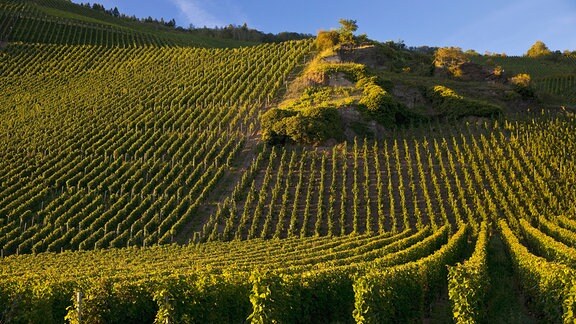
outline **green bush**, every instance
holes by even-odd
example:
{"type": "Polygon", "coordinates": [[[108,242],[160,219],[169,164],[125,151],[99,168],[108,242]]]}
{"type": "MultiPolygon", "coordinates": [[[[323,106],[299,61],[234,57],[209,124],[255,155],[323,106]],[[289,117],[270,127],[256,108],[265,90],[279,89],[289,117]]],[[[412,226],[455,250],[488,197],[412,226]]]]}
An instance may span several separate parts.
{"type": "Polygon", "coordinates": [[[283,144],[291,141],[293,142],[309,144],[317,144],[332,138],[339,140],[343,139],[343,128],[341,118],[336,108],[326,107],[314,107],[299,111],[294,111],[278,109],[273,109],[269,111],[262,116],[263,140],[270,144],[283,144]]]}
{"type": "Polygon", "coordinates": [[[294,142],[301,142],[309,144],[316,144],[328,139],[333,138],[340,141],[343,137],[342,122],[336,108],[328,108],[314,107],[301,113],[297,116],[292,117],[285,119],[286,123],[286,133],[294,142]]]}
{"type": "Polygon", "coordinates": [[[353,322],[352,314],[354,307],[354,294],[352,286],[352,280],[349,274],[344,271],[331,269],[327,271],[311,272],[301,277],[300,282],[301,310],[302,314],[299,321],[305,323],[346,323],[353,322]]]}
{"type": "Polygon", "coordinates": [[[107,323],[119,318],[122,309],[118,307],[120,300],[116,298],[113,292],[113,287],[114,283],[112,279],[106,278],[93,280],[80,285],[79,290],[82,296],[80,308],[74,293],[70,297],[74,303],[73,307],[70,307],[66,319],[71,323],[107,323]],[[80,314],[76,311],[79,307],[81,310],[80,314]]]}
{"type": "Polygon", "coordinates": [[[339,63],[335,64],[320,64],[317,68],[317,72],[320,72],[326,74],[343,73],[351,82],[356,82],[363,78],[367,77],[367,70],[365,65],[357,63],[339,63]]]}
{"type": "Polygon", "coordinates": [[[283,132],[283,119],[297,115],[296,111],[280,109],[274,108],[276,109],[271,109],[264,113],[261,117],[262,136],[262,140],[268,143],[273,144],[279,144],[285,142],[288,136],[283,132]]]}
{"type": "Polygon", "coordinates": [[[382,125],[392,127],[403,122],[404,119],[409,119],[409,117],[406,109],[402,104],[398,102],[382,87],[376,83],[377,79],[373,77],[368,79],[368,77],[358,81],[358,86],[363,88],[363,95],[359,102],[360,106],[365,109],[368,115],[382,125]]]}
{"type": "Polygon", "coordinates": [[[422,310],[421,306],[423,302],[423,288],[419,272],[417,267],[398,267],[387,269],[380,273],[372,273],[362,277],[354,282],[355,302],[354,318],[357,323],[398,323],[415,322],[420,318],[422,310]]]}
{"type": "Polygon", "coordinates": [[[328,87],[308,87],[303,92],[300,98],[289,103],[286,109],[280,108],[275,108],[268,111],[261,116],[262,134],[262,140],[272,145],[279,144],[284,144],[290,142],[309,144],[318,144],[332,138],[338,140],[343,139],[343,128],[341,118],[336,108],[329,106],[335,102],[331,101],[334,90],[328,87]]]}
{"type": "MultiPolygon", "coordinates": [[[[248,277],[240,273],[225,273],[219,274],[201,273],[194,275],[159,277],[140,279],[112,278],[90,280],[76,285],[75,290],[81,292],[83,296],[79,305],[75,294],[72,289],[67,289],[67,295],[69,307],[65,319],[71,323],[164,323],[168,321],[172,323],[243,323],[250,313],[249,290],[248,277]]],[[[40,321],[28,320],[24,322],[61,322],[64,314],[60,316],[53,316],[58,320],[48,321],[46,317],[40,321]]],[[[29,316],[34,313],[28,311],[29,316]]]]}
{"type": "Polygon", "coordinates": [[[335,46],[339,43],[339,34],[338,32],[333,30],[329,31],[326,31],[322,30],[318,32],[316,40],[316,46],[317,50],[321,51],[333,48],[335,46]]]}
{"type": "Polygon", "coordinates": [[[442,116],[458,118],[466,116],[471,116],[486,117],[496,115],[502,112],[502,108],[494,104],[479,100],[471,99],[466,98],[458,94],[453,90],[447,87],[440,85],[436,85],[426,91],[426,95],[434,107],[439,111],[442,116]]]}
{"type": "Polygon", "coordinates": [[[375,111],[379,109],[384,103],[386,99],[389,95],[385,90],[378,86],[374,84],[370,84],[364,87],[363,96],[361,100],[360,99],[360,104],[364,105],[369,111],[375,111]]]}

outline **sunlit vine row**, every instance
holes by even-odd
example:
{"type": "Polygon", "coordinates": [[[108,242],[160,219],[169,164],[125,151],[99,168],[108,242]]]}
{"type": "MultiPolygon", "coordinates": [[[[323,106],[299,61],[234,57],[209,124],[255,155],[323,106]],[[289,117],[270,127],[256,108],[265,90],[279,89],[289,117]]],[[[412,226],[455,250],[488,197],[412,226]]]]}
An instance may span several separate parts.
{"type": "Polygon", "coordinates": [[[219,180],[232,172],[238,154],[257,127],[257,111],[282,86],[289,73],[302,59],[309,46],[306,41],[229,50],[216,50],[152,47],[131,49],[121,48],[108,49],[96,46],[12,45],[7,49],[8,58],[2,62],[3,90],[11,95],[1,97],[2,115],[0,136],[2,151],[2,190],[0,194],[0,220],[1,244],[5,254],[144,245],[191,240],[192,223],[202,223],[199,210],[219,180]],[[38,81],[52,75],[40,88],[38,81]]]}

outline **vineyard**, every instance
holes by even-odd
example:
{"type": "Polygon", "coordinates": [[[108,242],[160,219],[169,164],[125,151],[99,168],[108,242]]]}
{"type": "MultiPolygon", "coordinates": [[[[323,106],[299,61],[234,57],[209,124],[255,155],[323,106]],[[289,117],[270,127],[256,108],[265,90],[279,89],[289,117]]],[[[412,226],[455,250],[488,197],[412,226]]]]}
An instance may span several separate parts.
{"type": "MultiPolygon", "coordinates": [[[[514,297],[523,297],[534,321],[574,323],[576,316],[576,114],[556,108],[512,109],[495,118],[438,119],[387,129],[385,138],[358,137],[330,145],[266,145],[260,141],[260,116],[279,103],[284,92],[315,54],[313,41],[307,40],[239,47],[235,41],[224,45],[230,48],[200,48],[211,44],[132,26],[61,0],[9,1],[0,4],[0,89],[0,323],[336,323],[477,322],[496,321],[490,300],[497,290],[490,267],[494,242],[499,241],[517,286],[514,297]]],[[[551,68],[541,61],[524,58],[497,58],[501,66],[536,77],[535,90],[568,99],[576,83],[569,58],[551,68]]],[[[435,77],[412,76],[431,82],[435,77]]]]}
{"type": "Polygon", "coordinates": [[[257,126],[258,109],[266,103],[306,52],[309,42],[299,42],[231,50],[169,48],[110,49],[94,46],[13,45],[6,50],[2,68],[6,96],[2,97],[3,117],[1,125],[3,176],[1,242],[5,254],[144,245],[174,242],[176,234],[183,231],[220,178],[233,171],[232,163],[257,126]],[[45,75],[53,75],[34,96],[30,95],[45,75]],[[66,51],[67,59],[62,61],[61,51],[66,51]],[[69,59],[75,66],[63,66],[69,59]]]}
{"type": "Polygon", "coordinates": [[[225,41],[206,37],[199,37],[157,26],[150,26],[120,19],[111,16],[85,7],[76,5],[68,1],[56,0],[4,0],[0,5],[0,41],[70,45],[97,45],[107,47],[173,46],[183,46],[221,47],[251,45],[250,43],[229,40],[225,41]]]}
{"type": "Polygon", "coordinates": [[[472,61],[482,64],[488,64],[494,66],[499,66],[512,74],[525,73],[531,76],[536,90],[547,96],[551,95],[554,100],[564,104],[569,105],[573,103],[576,98],[576,57],[573,55],[565,55],[555,58],[533,59],[525,57],[474,57],[472,61]]]}

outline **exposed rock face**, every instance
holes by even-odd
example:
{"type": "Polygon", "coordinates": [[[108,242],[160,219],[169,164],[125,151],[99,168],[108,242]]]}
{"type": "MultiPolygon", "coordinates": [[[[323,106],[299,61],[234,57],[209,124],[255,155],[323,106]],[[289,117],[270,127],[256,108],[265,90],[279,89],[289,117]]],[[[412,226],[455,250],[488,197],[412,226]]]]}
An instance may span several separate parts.
{"type": "Polygon", "coordinates": [[[328,63],[340,63],[342,61],[340,55],[336,54],[337,55],[328,56],[324,58],[323,57],[323,61],[327,62],[328,63]]]}
{"type": "Polygon", "coordinates": [[[354,83],[347,79],[345,74],[340,72],[338,73],[334,73],[329,75],[328,80],[328,86],[337,87],[353,87],[354,83]]]}
{"type": "Polygon", "coordinates": [[[307,75],[307,83],[306,81],[307,86],[321,86],[342,87],[353,87],[354,83],[347,79],[345,74],[340,72],[336,73],[330,73],[330,74],[318,72],[319,73],[311,73],[307,75]]]}
{"type": "Polygon", "coordinates": [[[391,91],[395,98],[400,102],[406,106],[407,110],[418,115],[422,115],[426,117],[431,117],[436,116],[440,113],[435,109],[434,109],[430,101],[424,95],[421,89],[414,87],[408,86],[400,83],[396,83],[391,91]]]}
{"type": "Polygon", "coordinates": [[[384,67],[388,62],[388,58],[379,51],[377,47],[373,46],[367,46],[363,47],[349,49],[341,49],[338,53],[342,61],[347,62],[353,62],[365,65],[372,68],[379,67],[384,67]]]}
{"type": "MultiPolygon", "coordinates": [[[[353,87],[354,83],[347,79],[344,73],[332,73],[317,72],[313,73],[308,73],[306,76],[306,86],[320,86],[343,87],[353,87]]],[[[325,57],[322,60],[327,63],[339,63],[342,61],[339,54],[329,56],[325,57]]]]}
{"type": "Polygon", "coordinates": [[[402,84],[395,84],[394,88],[392,89],[392,93],[398,100],[404,104],[409,108],[414,108],[418,106],[425,106],[429,104],[428,100],[426,100],[422,94],[421,90],[417,88],[411,87],[406,86],[402,84]]]}
{"type": "Polygon", "coordinates": [[[382,139],[389,135],[389,131],[384,127],[375,121],[373,120],[367,120],[358,109],[357,107],[352,106],[350,107],[343,107],[338,110],[344,129],[344,135],[347,141],[353,141],[355,137],[362,136],[367,136],[378,139],[382,139]],[[358,131],[362,134],[357,133],[358,131]]]}
{"type": "Polygon", "coordinates": [[[315,73],[310,73],[306,74],[305,78],[305,82],[306,86],[322,86],[327,84],[327,80],[325,73],[319,72],[313,72],[315,73]]]}

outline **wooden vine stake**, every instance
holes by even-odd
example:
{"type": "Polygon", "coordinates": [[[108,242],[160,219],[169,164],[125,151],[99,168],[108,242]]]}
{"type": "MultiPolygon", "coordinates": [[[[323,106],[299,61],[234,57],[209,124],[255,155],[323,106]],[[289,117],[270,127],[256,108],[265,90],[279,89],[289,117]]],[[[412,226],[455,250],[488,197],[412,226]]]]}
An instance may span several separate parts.
{"type": "Polygon", "coordinates": [[[78,323],[81,324],[82,322],[82,303],[83,295],[82,291],[77,291],[76,294],[76,301],[77,309],[78,323]]]}

